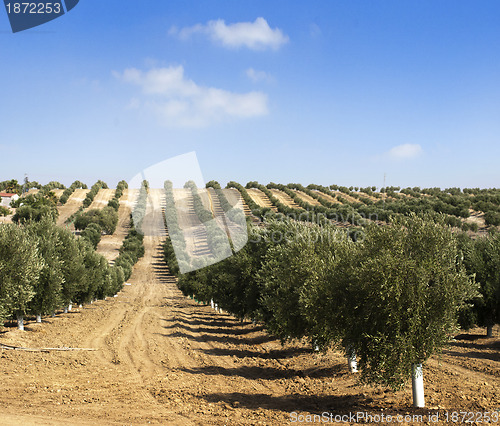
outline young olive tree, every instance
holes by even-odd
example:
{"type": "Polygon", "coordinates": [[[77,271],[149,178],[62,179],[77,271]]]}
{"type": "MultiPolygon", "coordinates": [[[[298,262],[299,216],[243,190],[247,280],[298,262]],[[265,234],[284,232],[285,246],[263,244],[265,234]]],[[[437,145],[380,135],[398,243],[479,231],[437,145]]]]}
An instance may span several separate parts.
{"type": "Polygon", "coordinates": [[[61,299],[62,286],[64,282],[64,278],[62,270],[63,262],[59,255],[63,248],[63,244],[59,237],[59,233],[55,224],[48,218],[44,218],[39,222],[35,222],[25,225],[28,230],[38,239],[38,250],[44,261],[39,277],[34,286],[35,295],[30,302],[30,311],[36,314],[37,322],[41,322],[41,316],[44,314],[50,314],[60,307],[62,302],[61,299]]]}
{"type": "Polygon", "coordinates": [[[351,318],[344,337],[354,348],[359,358],[362,380],[398,388],[411,376],[414,381],[414,406],[424,406],[421,365],[434,353],[440,350],[449,340],[452,333],[456,331],[457,311],[469,300],[477,295],[477,285],[468,276],[460,258],[456,240],[450,229],[430,219],[412,215],[395,220],[388,226],[381,227],[374,225],[368,227],[366,237],[353,261],[351,283],[347,300],[351,318]]]}
{"type": "Polygon", "coordinates": [[[35,295],[34,286],[38,279],[41,271],[44,265],[44,262],[38,250],[38,243],[37,238],[26,229],[12,224],[0,225],[0,324],[2,324],[8,316],[13,315],[17,317],[19,329],[24,329],[24,315],[27,311],[29,307],[29,303],[35,295]]]}

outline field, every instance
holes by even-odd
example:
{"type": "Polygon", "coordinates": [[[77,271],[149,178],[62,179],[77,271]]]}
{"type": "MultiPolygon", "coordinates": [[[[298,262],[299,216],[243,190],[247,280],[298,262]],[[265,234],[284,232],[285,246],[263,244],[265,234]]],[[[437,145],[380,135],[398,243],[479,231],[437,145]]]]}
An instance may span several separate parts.
{"type": "MultiPolygon", "coordinates": [[[[28,320],[25,332],[16,330],[13,321],[0,331],[0,344],[27,348],[78,348],[86,350],[52,350],[32,351],[0,349],[0,373],[3,391],[0,397],[2,424],[10,425],[95,424],[254,425],[289,424],[292,411],[303,415],[327,412],[337,416],[361,411],[373,415],[387,414],[416,415],[439,412],[442,421],[446,411],[500,412],[500,326],[494,326],[493,338],[485,338],[485,330],[476,328],[460,333],[442,353],[432,357],[424,368],[426,409],[412,409],[411,383],[398,392],[358,383],[357,375],[349,372],[346,359],[339,351],[315,352],[302,340],[282,346],[280,341],[266,333],[262,326],[248,321],[241,322],[227,313],[217,313],[210,306],[199,304],[182,294],[164,261],[162,245],[167,235],[162,212],[164,193],[162,189],[150,189],[143,224],[145,254],[134,267],[132,275],[119,295],[43,319],[41,325],[28,320]]],[[[137,191],[126,189],[120,201],[118,227],[113,235],[103,237],[96,249],[112,262],[127,232],[129,215],[137,196],[137,191]]],[[[174,193],[180,211],[186,212],[178,219],[185,227],[198,225],[189,191],[177,189],[174,193]]],[[[88,190],[77,189],[65,205],[58,207],[60,225],[79,208],[88,190]]],[[[188,249],[195,254],[205,254],[206,248],[202,243],[206,236],[193,234],[187,242],[188,249]]],[[[103,208],[114,191],[101,189],[90,207],[103,208]]],[[[253,188],[248,194],[262,207],[272,204],[262,191],[253,188]]],[[[294,209],[298,205],[280,190],[271,189],[278,199],[294,209]]],[[[220,206],[211,202],[213,191],[202,196],[205,208],[220,210],[220,206]]],[[[306,202],[317,204],[306,194],[297,194],[306,202]]]]}

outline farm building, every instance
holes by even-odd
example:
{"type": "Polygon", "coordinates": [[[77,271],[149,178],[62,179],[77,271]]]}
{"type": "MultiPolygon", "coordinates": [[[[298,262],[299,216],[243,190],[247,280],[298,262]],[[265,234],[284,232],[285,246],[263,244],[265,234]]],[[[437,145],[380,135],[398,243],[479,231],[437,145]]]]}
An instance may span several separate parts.
{"type": "Polygon", "coordinates": [[[12,193],[4,193],[0,192],[0,206],[9,207],[9,206],[11,202],[12,201],[16,200],[20,197],[16,194],[12,193]]]}

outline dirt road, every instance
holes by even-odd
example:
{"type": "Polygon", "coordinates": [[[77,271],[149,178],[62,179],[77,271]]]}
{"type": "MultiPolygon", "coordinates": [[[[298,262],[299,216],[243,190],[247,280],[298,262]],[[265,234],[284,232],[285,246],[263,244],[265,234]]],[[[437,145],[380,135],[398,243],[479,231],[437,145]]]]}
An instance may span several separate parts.
{"type": "MultiPolygon", "coordinates": [[[[305,345],[297,344],[284,347],[263,332],[258,325],[242,324],[228,315],[216,314],[210,307],[197,304],[180,293],[162,260],[161,249],[164,233],[161,205],[163,190],[151,190],[150,203],[143,223],[149,234],[144,241],[146,252],[135,268],[129,283],[117,297],[47,319],[41,324],[28,322],[24,333],[9,327],[0,334],[0,343],[36,348],[50,347],[93,348],[97,351],[67,351],[33,352],[0,350],[0,373],[2,388],[0,395],[1,423],[6,425],[103,424],[243,425],[276,425],[289,423],[290,412],[342,414],[359,411],[411,414],[411,385],[396,393],[357,384],[356,376],[348,373],[345,359],[338,352],[314,353],[305,345]]],[[[434,357],[424,371],[427,407],[444,410],[491,411],[500,409],[500,352],[499,327],[493,340],[468,334],[460,337],[440,358],[434,357]]],[[[425,415],[429,409],[419,411],[425,415]]]]}

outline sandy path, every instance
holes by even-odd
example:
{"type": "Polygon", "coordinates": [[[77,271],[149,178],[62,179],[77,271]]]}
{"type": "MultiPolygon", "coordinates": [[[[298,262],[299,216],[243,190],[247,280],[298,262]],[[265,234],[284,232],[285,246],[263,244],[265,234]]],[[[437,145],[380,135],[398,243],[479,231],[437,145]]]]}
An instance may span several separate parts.
{"type": "Polygon", "coordinates": [[[105,189],[101,188],[96,195],[93,200],[88,209],[101,209],[107,205],[108,203],[113,197],[115,193],[115,189],[105,189]]]}
{"type": "Polygon", "coordinates": [[[118,212],[118,223],[115,232],[111,235],[103,235],[97,247],[97,252],[104,256],[111,264],[115,260],[119,253],[119,250],[130,228],[130,215],[132,211],[133,205],[138,195],[138,190],[130,189],[125,189],[121,198],[120,199],[120,204],[118,212]]]}
{"type": "Polygon", "coordinates": [[[63,206],[58,206],[59,216],[57,222],[57,226],[64,226],[64,222],[74,213],[78,210],[86,196],[89,191],[88,189],[76,189],[63,206]]]}

